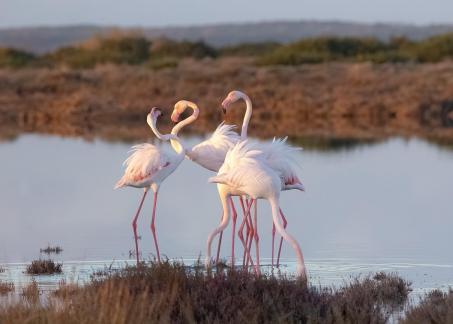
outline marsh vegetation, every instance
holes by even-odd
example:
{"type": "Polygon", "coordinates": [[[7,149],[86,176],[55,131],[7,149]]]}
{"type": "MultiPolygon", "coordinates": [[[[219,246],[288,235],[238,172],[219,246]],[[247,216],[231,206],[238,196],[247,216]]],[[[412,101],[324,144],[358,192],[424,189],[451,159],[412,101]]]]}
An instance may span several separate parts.
{"type": "Polygon", "coordinates": [[[27,266],[26,271],[27,274],[37,275],[44,274],[48,274],[61,273],[62,271],[62,263],[57,263],[50,259],[38,259],[40,260],[35,260],[33,261],[27,266]]]}
{"type": "Polygon", "coordinates": [[[84,286],[78,286],[61,284],[59,289],[49,297],[45,304],[36,304],[39,291],[33,284],[26,288],[26,299],[34,303],[20,303],[0,309],[0,319],[1,323],[22,322],[27,318],[33,318],[37,322],[56,322],[75,323],[88,322],[105,323],[186,322],[248,322],[252,323],[275,322],[303,322],[318,323],[351,322],[385,323],[406,302],[411,284],[394,275],[380,273],[374,276],[355,280],[339,289],[310,286],[286,276],[256,276],[247,272],[225,269],[207,273],[200,266],[188,267],[179,263],[164,262],[163,264],[152,263],[138,267],[130,267],[99,277],[94,277],[90,283],[84,286]]]}
{"type": "Polygon", "coordinates": [[[412,285],[396,275],[381,272],[371,275],[358,277],[336,288],[310,285],[281,274],[257,276],[251,273],[222,266],[207,274],[201,265],[188,266],[180,263],[166,261],[161,264],[151,262],[115,270],[109,269],[95,276],[85,286],[61,281],[57,290],[44,295],[34,280],[21,291],[22,300],[0,306],[0,322],[5,323],[20,323],[32,319],[35,323],[48,322],[83,323],[90,322],[105,323],[192,322],[206,323],[219,322],[238,322],[261,323],[288,322],[317,323],[386,323],[390,322],[415,323],[429,322],[446,323],[452,320],[452,291],[447,292],[433,291],[414,303],[408,300],[412,285]]]}

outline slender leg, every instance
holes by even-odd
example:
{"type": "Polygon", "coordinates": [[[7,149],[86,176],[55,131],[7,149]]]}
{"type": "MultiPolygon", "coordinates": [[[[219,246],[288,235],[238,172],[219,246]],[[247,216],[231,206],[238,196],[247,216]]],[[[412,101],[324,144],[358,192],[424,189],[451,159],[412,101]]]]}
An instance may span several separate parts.
{"type": "Polygon", "coordinates": [[[135,243],[136,255],[137,267],[139,264],[139,251],[138,242],[137,225],[137,221],[144,202],[145,198],[147,194],[147,189],[145,189],[144,192],[143,196],[139,205],[139,207],[134,218],[133,219],[132,224],[134,236],[135,243]]]}
{"type": "Polygon", "coordinates": [[[207,240],[206,251],[206,255],[205,264],[207,269],[210,269],[211,265],[211,249],[212,241],[215,237],[215,236],[221,232],[227,227],[229,220],[229,213],[228,196],[221,196],[223,210],[224,212],[221,223],[219,225],[215,230],[210,233],[207,240]]]}
{"type": "MultiPolygon", "coordinates": [[[[219,237],[217,249],[216,260],[216,264],[220,263],[219,262],[221,246],[223,235],[223,231],[221,231],[219,237]]],[[[221,222],[223,219],[223,213],[222,211],[221,218],[221,222]]]]}
{"type": "Polygon", "coordinates": [[[254,203],[254,235],[256,251],[256,270],[257,274],[260,274],[260,268],[259,249],[259,236],[258,232],[257,215],[257,201],[255,198],[254,203]]]}
{"type": "Polygon", "coordinates": [[[250,224],[248,215],[249,211],[249,201],[246,197],[245,199],[244,218],[245,223],[246,227],[246,235],[244,251],[243,260],[243,267],[246,267],[246,262],[248,262],[249,258],[248,244],[251,228],[251,224],[250,224]]]}
{"type": "Polygon", "coordinates": [[[237,214],[237,213],[232,199],[230,195],[229,200],[232,210],[232,221],[233,225],[232,232],[232,267],[234,267],[235,263],[235,241],[237,214]]]}
{"type": "MultiPolygon", "coordinates": [[[[280,258],[282,246],[283,241],[283,237],[281,237],[278,251],[277,260],[276,266],[279,267],[280,258]]],[[[279,209],[279,212],[283,221],[283,226],[285,230],[287,226],[287,221],[281,209],[279,209]]],[[[274,227],[275,229],[275,225],[274,223],[274,227]]]]}
{"type": "Polygon", "coordinates": [[[248,267],[249,263],[253,266],[253,262],[251,254],[251,247],[253,240],[254,232],[254,228],[253,221],[251,215],[251,206],[253,205],[254,199],[250,199],[249,201],[248,208],[247,217],[249,221],[250,228],[250,232],[248,234],[248,241],[245,241],[248,243],[247,248],[248,257],[246,261],[246,267],[248,267]]]}
{"type": "MultiPolygon", "coordinates": [[[[239,200],[243,214],[243,216],[244,216],[239,228],[238,232],[238,236],[243,246],[244,250],[244,254],[243,263],[245,262],[245,249],[246,247],[244,237],[244,232],[243,234],[244,227],[246,224],[246,216],[245,218],[246,213],[243,199],[240,195],[239,198],[239,200]]],[[[247,225],[248,227],[248,224],[247,225]]]]}
{"type": "Polygon", "coordinates": [[[281,223],[281,218],[279,208],[279,202],[277,197],[270,197],[268,200],[271,205],[272,211],[272,216],[274,224],[275,224],[277,233],[285,239],[292,247],[296,253],[297,259],[296,276],[305,281],[307,280],[307,276],[306,269],[304,262],[304,258],[299,244],[295,238],[287,232],[283,227],[281,223]]]}
{"type": "MultiPolygon", "coordinates": [[[[250,227],[248,219],[248,215],[246,211],[246,207],[244,205],[244,201],[242,197],[240,196],[239,198],[243,213],[243,220],[240,226],[238,233],[238,235],[242,243],[244,249],[243,260],[243,268],[247,267],[246,266],[246,262],[249,258],[249,252],[247,248],[248,246],[248,240],[250,233],[250,227]],[[244,235],[243,231],[245,225],[247,227],[246,232],[246,240],[244,240],[244,235]]],[[[247,210],[249,213],[249,205],[247,202],[247,210]]]]}
{"type": "Polygon", "coordinates": [[[157,192],[155,192],[154,195],[154,200],[152,216],[151,229],[153,236],[154,241],[157,254],[158,261],[159,263],[161,262],[159,249],[156,232],[155,227],[156,206],[157,204],[157,192]]]}
{"type": "Polygon", "coordinates": [[[275,225],[273,222],[272,231],[272,268],[274,265],[274,254],[275,238],[275,225]]]}

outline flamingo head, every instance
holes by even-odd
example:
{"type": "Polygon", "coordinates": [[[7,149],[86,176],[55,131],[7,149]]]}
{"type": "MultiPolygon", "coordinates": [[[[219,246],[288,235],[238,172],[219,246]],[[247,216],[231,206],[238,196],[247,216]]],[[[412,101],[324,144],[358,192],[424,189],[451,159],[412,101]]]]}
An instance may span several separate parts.
{"type": "Polygon", "coordinates": [[[242,98],[244,94],[240,91],[236,90],[232,90],[223,101],[221,105],[222,105],[222,109],[224,113],[226,113],[229,106],[238,100],[242,98]]]}
{"type": "Polygon", "coordinates": [[[189,102],[185,100],[180,100],[174,105],[174,109],[171,116],[171,120],[175,123],[179,122],[180,116],[180,115],[184,113],[184,112],[189,106],[189,102]]]}
{"type": "Polygon", "coordinates": [[[153,107],[150,112],[148,116],[150,116],[153,120],[157,120],[160,116],[164,116],[163,115],[162,111],[158,108],[157,107],[153,107]]]}

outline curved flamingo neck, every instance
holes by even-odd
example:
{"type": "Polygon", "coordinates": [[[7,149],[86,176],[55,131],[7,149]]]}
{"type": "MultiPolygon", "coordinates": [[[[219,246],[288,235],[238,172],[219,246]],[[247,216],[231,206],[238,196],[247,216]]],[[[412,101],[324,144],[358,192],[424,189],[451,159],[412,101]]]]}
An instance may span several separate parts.
{"type": "Polygon", "coordinates": [[[252,103],[250,99],[246,94],[242,93],[241,92],[240,98],[245,101],[246,105],[246,110],[243,121],[241,132],[241,139],[243,140],[247,139],[247,133],[249,124],[252,114],[252,103]]]}
{"type": "Polygon", "coordinates": [[[161,134],[157,128],[157,120],[148,115],[147,120],[147,122],[153,132],[157,138],[163,141],[174,141],[177,145],[177,147],[176,147],[172,145],[172,146],[177,153],[180,154],[184,155],[185,154],[185,150],[183,145],[177,135],[173,134],[161,134]]]}
{"type": "Polygon", "coordinates": [[[195,103],[189,102],[187,105],[187,107],[192,109],[193,111],[194,112],[190,116],[179,122],[174,126],[171,132],[171,134],[173,134],[177,136],[180,130],[181,130],[186,126],[194,122],[198,117],[199,113],[199,109],[197,105],[195,103]]]}
{"type": "MultiPolygon", "coordinates": [[[[194,111],[193,112],[190,116],[179,122],[172,128],[171,134],[177,136],[178,136],[179,131],[183,129],[186,126],[192,123],[197,119],[199,114],[199,110],[198,106],[194,103],[190,102],[188,102],[186,106],[190,108],[194,111]]],[[[176,141],[177,140],[170,140],[172,147],[176,150],[174,151],[179,151],[183,148],[182,147],[181,143],[176,141]]]]}

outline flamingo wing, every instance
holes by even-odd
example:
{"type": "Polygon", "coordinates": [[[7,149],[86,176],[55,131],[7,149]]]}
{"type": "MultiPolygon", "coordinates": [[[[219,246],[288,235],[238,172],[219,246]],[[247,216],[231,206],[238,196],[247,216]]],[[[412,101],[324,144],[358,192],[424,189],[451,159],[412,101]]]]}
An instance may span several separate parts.
{"type": "Polygon", "coordinates": [[[263,158],[263,152],[257,148],[256,144],[247,140],[243,140],[238,142],[233,148],[228,151],[225,157],[224,162],[219,172],[220,173],[227,172],[236,168],[240,165],[244,165],[249,162],[253,162],[254,158],[263,158]]]}
{"type": "Polygon", "coordinates": [[[123,163],[126,167],[124,175],[118,182],[114,189],[130,185],[138,184],[150,178],[163,168],[169,165],[171,161],[168,155],[166,154],[159,148],[154,145],[147,143],[132,146],[131,154],[123,163]]]}
{"type": "Polygon", "coordinates": [[[209,182],[220,183],[227,185],[237,190],[255,197],[261,197],[265,195],[265,191],[274,186],[279,192],[281,184],[277,173],[269,167],[263,158],[263,153],[255,148],[254,143],[247,143],[247,140],[239,143],[231,150],[228,153],[224,164],[219,171],[219,174],[209,179],[209,182]]]}
{"type": "Polygon", "coordinates": [[[190,159],[198,163],[204,167],[212,171],[218,171],[223,162],[228,151],[239,141],[240,137],[237,133],[233,131],[235,125],[226,125],[222,122],[209,138],[193,147],[187,154],[190,159]]]}
{"type": "Polygon", "coordinates": [[[266,162],[272,169],[278,173],[284,185],[294,185],[301,184],[297,174],[300,167],[296,158],[296,153],[302,149],[287,144],[287,137],[280,139],[276,138],[271,142],[258,144],[258,148],[263,151],[266,162]]]}

